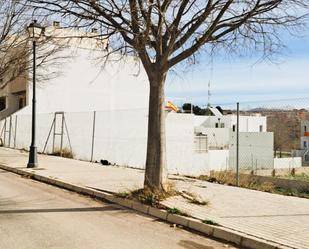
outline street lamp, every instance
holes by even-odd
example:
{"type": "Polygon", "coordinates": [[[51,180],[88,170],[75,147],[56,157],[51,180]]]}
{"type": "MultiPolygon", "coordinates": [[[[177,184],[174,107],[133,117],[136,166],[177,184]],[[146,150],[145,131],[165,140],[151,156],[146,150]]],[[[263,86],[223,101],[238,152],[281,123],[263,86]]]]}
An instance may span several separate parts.
{"type": "Polygon", "coordinates": [[[29,37],[32,41],[33,49],[33,86],[32,107],[32,132],[31,143],[30,147],[29,160],[27,166],[27,168],[34,168],[38,166],[37,153],[36,140],[35,142],[36,134],[36,44],[37,40],[41,37],[44,31],[44,28],[38,24],[36,20],[35,20],[28,26],[27,30],[29,35],[29,37]]]}

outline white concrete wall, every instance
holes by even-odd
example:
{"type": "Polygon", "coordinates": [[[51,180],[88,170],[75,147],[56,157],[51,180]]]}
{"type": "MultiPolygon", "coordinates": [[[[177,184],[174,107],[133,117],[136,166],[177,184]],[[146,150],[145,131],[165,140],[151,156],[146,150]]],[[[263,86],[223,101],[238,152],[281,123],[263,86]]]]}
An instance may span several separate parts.
{"type": "MultiPolygon", "coordinates": [[[[239,165],[240,169],[273,169],[274,165],[273,154],[273,133],[269,132],[262,132],[264,133],[256,132],[240,132],[239,137],[239,165]]],[[[231,141],[229,159],[231,169],[235,169],[236,165],[236,133],[232,132],[230,140],[231,141]]]]}
{"type": "MultiPolygon", "coordinates": [[[[254,116],[240,116],[239,119],[239,128],[240,132],[260,132],[260,126],[262,126],[262,132],[266,132],[267,128],[267,122],[266,117],[254,116]]],[[[228,128],[232,129],[235,124],[235,128],[236,128],[237,120],[237,116],[235,115],[226,115],[221,117],[209,116],[204,116],[204,122],[201,117],[196,118],[195,124],[198,126],[199,125],[210,128],[214,128],[216,127],[216,123],[220,124],[224,124],[224,128],[228,128]]]]}
{"type": "MultiPolygon", "coordinates": [[[[147,109],[138,109],[136,110],[126,110],[102,111],[96,112],[96,119],[94,147],[94,155],[93,159],[97,161],[104,159],[116,164],[144,169],[145,165],[147,140],[147,129],[148,113],[147,109]]],[[[221,170],[232,169],[235,165],[235,147],[233,143],[230,144],[231,149],[221,149],[219,150],[211,149],[206,152],[198,153],[194,150],[194,122],[193,115],[169,113],[166,119],[167,151],[167,156],[168,170],[170,173],[197,176],[203,174],[208,174],[210,170],[221,170]]],[[[255,168],[273,168],[273,155],[272,146],[273,140],[272,133],[240,133],[240,164],[241,168],[249,168],[253,166],[255,168]]],[[[76,159],[91,160],[91,153],[93,122],[94,112],[77,112],[75,113],[65,113],[65,118],[74,155],[76,159]]],[[[16,147],[28,149],[30,144],[31,126],[31,115],[18,114],[17,118],[16,143],[16,147]]],[[[54,116],[53,114],[39,114],[37,118],[37,141],[38,151],[42,151],[50,130],[54,116]]],[[[231,129],[221,129],[203,128],[210,133],[216,132],[216,137],[220,135],[224,144],[226,143],[227,135],[231,129]]],[[[69,148],[67,132],[65,131],[63,147],[69,148]]],[[[52,135],[47,143],[47,151],[51,153],[52,143],[52,135]]],[[[56,136],[55,148],[60,148],[60,136],[56,136]]],[[[15,116],[13,116],[13,127],[12,136],[15,137],[15,116]]],[[[56,132],[60,132],[60,120],[58,120],[56,132]]],[[[12,138],[11,146],[15,145],[12,138]]],[[[236,135],[232,132],[230,136],[236,135]]],[[[3,125],[0,124],[0,131],[3,125]]]]}
{"type": "MultiPolygon", "coordinates": [[[[170,173],[181,174],[188,173],[195,170],[196,165],[193,165],[194,141],[194,136],[193,115],[187,114],[177,114],[172,112],[167,114],[166,122],[167,152],[167,158],[168,168],[170,173]]],[[[196,160],[196,164],[203,164],[202,160],[196,160]]]]}
{"type": "MultiPolygon", "coordinates": [[[[61,68],[51,66],[50,71],[57,70],[61,73],[58,77],[50,80],[41,85],[38,81],[37,94],[37,113],[46,113],[59,111],[72,112],[86,112],[95,110],[99,111],[104,110],[135,109],[148,108],[148,102],[149,92],[148,79],[141,65],[139,66],[136,60],[130,56],[125,57],[120,60],[119,55],[111,55],[105,66],[103,66],[103,62],[98,62],[98,58],[101,58],[106,55],[106,51],[85,49],[72,47],[64,49],[59,56],[73,56],[63,61],[61,68]]],[[[29,105],[20,113],[27,114],[31,114],[31,101],[28,101],[29,105]]],[[[32,86],[28,86],[29,100],[32,98],[32,86]]]]}
{"type": "Polygon", "coordinates": [[[216,171],[224,171],[229,169],[229,150],[209,150],[209,159],[208,163],[209,167],[209,171],[213,170],[216,171]]]}
{"type": "MultiPolygon", "coordinates": [[[[147,123],[148,117],[146,108],[142,110],[132,110],[104,111],[96,112],[94,148],[93,160],[99,161],[104,159],[116,164],[144,169],[145,167],[147,139],[147,123]]],[[[207,153],[196,153],[194,150],[194,136],[193,115],[169,113],[166,118],[167,154],[168,173],[196,176],[208,174],[210,170],[226,169],[228,150],[212,150],[207,153]]],[[[69,136],[75,158],[89,161],[91,158],[91,150],[94,112],[80,112],[78,113],[65,113],[65,121],[68,129],[68,133],[65,131],[63,142],[63,148],[69,148],[69,136]]],[[[16,148],[23,149],[28,149],[30,144],[31,134],[31,115],[17,114],[16,148]]],[[[50,131],[54,117],[54,114],[38,114],[37,119],[37,141],[38,151],[42,152],[50,131]]],[[[47,152],[52,153],[52,134],[47,142],[47,152]]],[[[57,118],[56,132],[60,132],[61,126],[61,120],[57,118]]],[[[60,148],[60,136],[57,136],[55,142],[55,148],[60,148]]],[[[14,144],[15,129],[12,132],[11,148],[14,144]]],[[[15,125],[16,114],[12,119],[15,125]]],[[[3,124],[0,121],[0,130],[3,124]]]]}
{"type": "Polygon", "coordinates": [[[228,149],[230,142],[230,135],[231,129],[227,128],[208,128],[201,126],[200,127],[196,127],[195,130],[196,133],[201,133],[207,136],[208,146],[208,147],[210,150],[219,149],[228,149]]]}
{"type": "Polygon", "coordinates": [[[293,157],[291,158],[274,158],[274,169],[280,169],[287,168],[289,169],[294,168],[298,168],[302,167],[302,158],[300,157],[293,157]]]}

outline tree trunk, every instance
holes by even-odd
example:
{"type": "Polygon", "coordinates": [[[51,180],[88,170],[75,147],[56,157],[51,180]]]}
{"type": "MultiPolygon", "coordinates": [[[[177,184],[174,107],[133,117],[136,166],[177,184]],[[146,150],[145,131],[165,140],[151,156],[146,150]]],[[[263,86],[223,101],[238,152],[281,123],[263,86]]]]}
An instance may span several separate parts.
{"type": "Polygon", "coordinates": [[[147,187],[153,190],[166,190],[167,178],[166,151],[165,121],[165,100],[164,91],[165,77],[161,78],[157,76],[161,73],[157,72],[155,77],[149,77],[150,83],[149,113],[148,124],[148,132],[147,151],[146,166],[144,183],[144,187],[147,187]]]}

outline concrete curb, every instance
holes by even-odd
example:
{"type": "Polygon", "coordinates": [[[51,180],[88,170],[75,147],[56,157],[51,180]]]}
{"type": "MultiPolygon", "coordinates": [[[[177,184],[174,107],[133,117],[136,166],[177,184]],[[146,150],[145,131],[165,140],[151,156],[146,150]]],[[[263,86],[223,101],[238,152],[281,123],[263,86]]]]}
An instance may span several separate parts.
{"type": "Polygon", "coordinates": [[[3,165],[0,164],[0,169],[4,170],[29,178],[51,185],[53,185],[80,194],[92,197],[110,202],[157,218],[164,221],[185,227],[209,236],[229,242],[231,242],[239,246],[252,249],[286,249],[291,248],[276,243],[251,236],[246,234],[240,233],[234,230],[223,227],[210,225],[202,223],[200,220],[169,213],[165,210],[154,208],[132,200],[117,197],[113,195],[102,192],[86,187],[79,186],[71,183],[65,182],[55,178],[43,176],[35,173],[3,165]]]}

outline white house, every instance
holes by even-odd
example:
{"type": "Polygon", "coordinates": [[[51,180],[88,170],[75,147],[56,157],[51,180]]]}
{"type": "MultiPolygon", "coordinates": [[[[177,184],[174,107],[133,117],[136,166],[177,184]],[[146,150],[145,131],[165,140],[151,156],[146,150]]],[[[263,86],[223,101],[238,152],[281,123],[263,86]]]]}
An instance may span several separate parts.
{"type": "MultiPolygon", "coordinates": [[[[204,150],[209,153],[215,150],[219,158],[221,158],[221,161],[217,160],[212,161],[209,166],[211,170],[233,170],[236,166],[236,135],[237,115],[218,115],[217,112],[213,112],[216,116],[201,117],[203,116],[197,117],[195,130],[196,138],[196,146],[200,149],[201,140],[205,141],[203,147],[204,150]]],[[[240,169],[272,169],[274,166],[273,151],[273,133],[269,132],[266,132],[267,126],[266,117],[258,116],[239,116],[239,165],[240,169]]]]}
{"type": "Polygon", "coordinates": [[[296,157],[301,157],[302,159],[302,165],[305,166],[309,166],[309,120],[302,120],[300,126],[300,148],[301,149],[292,151],[293,156],[296,157]]]}

